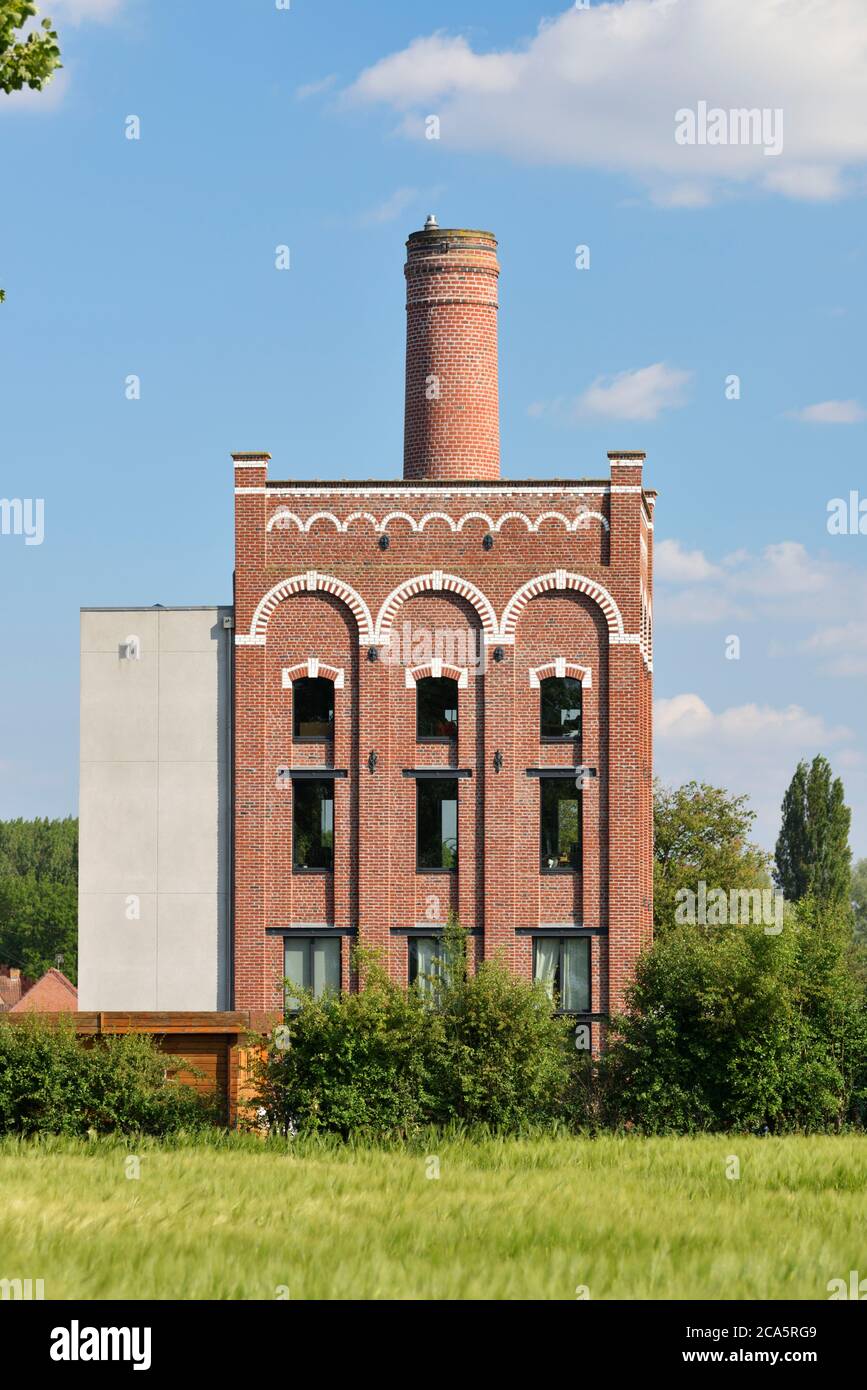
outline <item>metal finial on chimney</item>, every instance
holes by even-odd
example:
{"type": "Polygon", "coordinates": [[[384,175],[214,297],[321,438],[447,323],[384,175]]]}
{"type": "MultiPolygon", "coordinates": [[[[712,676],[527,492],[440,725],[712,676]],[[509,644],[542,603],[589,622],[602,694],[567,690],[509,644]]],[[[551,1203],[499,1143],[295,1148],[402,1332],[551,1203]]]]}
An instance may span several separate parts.
{"type": "Polygon", "coordinates": [[[424,230],[438,229],[438,224],[436,216],[432,213],[429,213],[424,225],[424,230]]]}

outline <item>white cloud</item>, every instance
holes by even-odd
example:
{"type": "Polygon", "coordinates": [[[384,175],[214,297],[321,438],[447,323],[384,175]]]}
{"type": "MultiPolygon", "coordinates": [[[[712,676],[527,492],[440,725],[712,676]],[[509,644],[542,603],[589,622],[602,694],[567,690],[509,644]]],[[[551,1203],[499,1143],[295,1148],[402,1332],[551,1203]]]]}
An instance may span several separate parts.
{"type": "Polygon", "coordinates": [[[655,579],[665,582],[680,583],[690,583],[711,578],[719,573],[718,569],[709,562],[700,550],[686,551],[678,540],[666,539],[659,542],[654,551],[653,571],[655,579]]]}
{"type": "Polygon", "coordinates": [[[846,677],[867,675],[867,619],[851,621],[818,629],[800,644],[800,650],[817,656],[821,660],[820,671],[827,675],[846,677]]]}
{"type": "Polygon", "coordinates": [[[706,586],[698,588],[687,588],[674,593],[664,590],[657,592],[654,609],[657,624],[672,626],[707,625],[718,623],[731,623],[738,620],[746,621],[755,616],[749,609],[726,593],[706,586]]]}
{"type": "Polygon", "coordinates": [[[598,377],[577,400],[576,411],[577,415],[611,419],[642,420],[655,420],[662,410],[677,408],[685,403],[685,387],[692,374],[659,362],[647,367],[624,371],[611,378],[598,377]]]}
{"type": "Polygon", "coordinates": [[[768,545],[757,555],[743,549],[727,555],[716,565],[700,550],[687,551],[678,540],[660,540],[655,547],[654,578],[656,586],[655,613],[658,629],[695,625],[767,623],[772,633],[767,654],[780,659],[799,653],[809,658],[817,674],[838,678],[867,676],[867,572],[846,562],[812,556],[800,542],[786,541],[768,545]]]}
{"type": "Polygon", "coordinates": [[[549,402],[533,402],[527,412],[536,417],[544,415],[576,422],[594,419],[652,421],[664,410],[678,408],[685,404],[685,389],[692,373],[656,362],[648,367],[626,370],[612,376],[599,376],[575,399],[558,398],[549,402]]]}
{"type": "Polygon", "coordinates": [[[716,715],[696,693],[685,693],[671,698],[656,700],[654,707],[654,730],[656,739],[673,743],[707,743],[717,749],[744,750],[757,748],[766,751],[771,747],[796,748],[841,742],[852,738],[851,731],[843,725],[828,727],[821,715],[812,715],[796,704],[781,708],[753,703],[727,708],[716,715]]]}
{"type": "Polygon", "coordinates": [[[790,418],[813,424],[855,424],[867,420],[867,411],[854,399],[847,400],[830,400],[814,404],[790,413],[790,418]]]}
{"type": "Polygon", "coordinates": [[[423,139],[423,117],[433,112],[441,118],[441,139],[456,148],[505,154],[529,163],[604,168],[632,173],[658,201],[682,206],[701,205],[714,190],[752,185],[798,199],[827,200],[846,192],[867,159],[867,6],[860,0],[624,0],[583,9],[571,6],[552,20],[543,20],[534,36],[500,52],[475,52],[466,38],[439,32],[417,39],[363,71],[346,94],[349,101],[383,104],[398,112],[404,133],[423,139]],[[768,156],[769,142],[677,144],[675,112],[696,109],[701,101],[727,112],[755,109],[783,113],[781,152],[768,156]]]}
{"type": "Polygon", "coordinates": [[[786,541],[770,544],[757,555],[743,549],[728,554],[716,565],[699,550],[688,551],[674,539],[658,541],[655,550],[654,579],[660,586],[656,601],[657,620],[665,625],[708,624],[724,621],[753,621],[769,617],[779,624],[790,622],[825,622],[836,606],[859,607],[867,614],[867,579],[864,574],[832,561],[813,557],[800,542],[786,541]]]}
{"type": "Polygon", "coordinates": [[[654,729],[656,770],[662,781],[674,785],[692,780],[705,781],[748,796],[757,816],[755,836],[767,848],[773,847],[779,828],[781,799],[799,760],[824,752],[836,770],[859,767],[863,761],[859,750],[851,745],[852,733],[845,725],[829,725],[823,717],[795,704],[784,706],[750,703],[714,711],[697,693],[685,693],[654,702],[654,729]]]}
{"type": "Polygon", "coordinates": [[[735,593],[745,593],[767,600],[799,598],[826,593],[833,585],[836,568],[831,564],[814,560],[800,542],[784,541],[766,546],[759,556],[754,558],[742,550],[726,557],[723,563],[729,571],[726,582],[735,593]]]}

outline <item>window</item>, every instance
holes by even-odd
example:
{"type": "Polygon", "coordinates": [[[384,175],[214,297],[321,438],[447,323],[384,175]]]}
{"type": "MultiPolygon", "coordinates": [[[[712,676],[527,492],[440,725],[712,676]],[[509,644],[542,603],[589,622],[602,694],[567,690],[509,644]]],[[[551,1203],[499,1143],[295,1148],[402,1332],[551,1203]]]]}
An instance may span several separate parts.
{"type": "Polygon", "coordinates": [[[333,738],[334,716],[334,685],[332,681],[324,678],[300,678],[293,683],[293,735],[296,740],[333,738]]]}
{"type": "Polygon", "coordinates": [[[442,936],[433,937],[409,937],[409,957],[408,976],[410,985],[417,984],[420,991],[427,996],[433,996],[436,992],[437,981],[443,976],[445,963],[443,957],[444,948],[442,936]]]}
{"type": "Polygon", "coordinates": [[[580,869],[581,833],[581,797],[571,777],[541,777],[540,782],[540,831],[541,871],[546,872],[571,872],[580,869]]]}
{"type": "Polygon", "coordinates": [[[533,966],[534,980],[543,984],[556,1009],[563,1012],[583,1013],[590,1012],[591,1004],[590,975],[590,939],[586,937],[534,937],[533,966]]]}
{"type": "Polygon", "coordinates": [[[334,795],[332,779],[296,779],[293,783],[293,868],[297,871],[313,870],[317,872],[333,868],[334,795]]]}
{"type": "Polygon", "coordinates": [[[540,682],[541,736],[543,740],[572,741],[580,744],[582,712],[582,685],[579,680],[569,677],[549,677],[540,682]]]}
{"type": "Polygon", "coordinates": [[[417,869],[422,870],[454,870],[457,864],[457,778],[417,779],[417,869]]]}
{"type": "MultiPolygon", "coordinates": [[[[287,980],[299,988],[312,991],[315,998],[319,998],[327,991],[339,992],[341,980],[341,937],[297,937],[293,935],[284,938],[284,974],[287,980]]],[[[299,1007],[300,999],[287,988],[286,997],[286,1008],[290,1009],[299,1007]]]]}
{"type": "Polygon", "coordinates": [[[428,677],[417,681],[417,739],[427,741],[449,741],[457,738],[458,726],[458,687],[456,679],[428,677]]]}

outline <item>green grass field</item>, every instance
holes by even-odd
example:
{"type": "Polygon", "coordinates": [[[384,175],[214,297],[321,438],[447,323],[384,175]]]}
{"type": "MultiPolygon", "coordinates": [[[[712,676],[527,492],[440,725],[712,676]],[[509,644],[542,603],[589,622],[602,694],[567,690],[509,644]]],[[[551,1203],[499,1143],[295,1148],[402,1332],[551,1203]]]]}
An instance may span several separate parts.
{"type": "Polygon", "coordinates": [[[430,1150],[439,1160],[439,1179],[426,1151],[338,1148],[305,1143],[274,1146],[244,1137],[206,1146],[166,1147],[144,1142],[132,1149],[112,1142],[19,1144],[0,1141],[0,1277],[44,1278],[46,1298],[75,1299],[346,1299],[575,1299],[577,1286],[586,1285],[591,1299],[827,1299],[827,1282],[857,1269],[867,1276],[867,1138],[853,1137],[761,1139],[722,1137],[691,1139],[614,1139],[443,1140],[430,1150]],[[127,1178],[130,1153],[140,1158],[140,1178],[127,1178]],[[740,1162],[740,1179],[726,1177],[731,1154],[740,1162]]]}

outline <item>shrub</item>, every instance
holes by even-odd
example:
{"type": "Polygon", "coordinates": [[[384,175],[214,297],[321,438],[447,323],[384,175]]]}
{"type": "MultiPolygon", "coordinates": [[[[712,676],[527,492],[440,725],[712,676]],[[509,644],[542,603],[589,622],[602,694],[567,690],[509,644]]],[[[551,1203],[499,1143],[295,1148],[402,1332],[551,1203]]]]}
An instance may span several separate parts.
{"type": "Polygon", "coordinates": [[[356,993],[328,993],[317,999],[293,986],[293,994],[300,1008],[271,1041],[264,1060],[255,1071],[258,1091],[254,1104],[263,1108],[271,1125],[280,1132],[332,1132],[348,1137],[353,1134],[409,1133],[423,1123],[427,1102],[427,1068],[432,1050],[431,1017],[417,991],[405,991],[392,982],[371,955],[359,952],[357,962],[363,988],[356,993]]]}
{"type": "Polygon", "coordinates": [[[475,976],[466,976],[464,934],[453,925],[444,942],[441,970],[422,987],[403,988],[390,980],[372,955],[360,952],[357,959],[362,989],[357,993],[301,997],[299,1010],[274,1037],[257,1072],[257,1094],[253,1103],[264,1109],[271,1125],[281,1132],[331,1132],[344,1136],[409,1135],[427,1125],[486,1125],[505,1133],[565,1117],[575,1058],[565,1021],[553,1018],[545,990],[517,978],[500,962],[486,962],[475,976]]]}
{"type": "Polygon", "coordinates": [[[446,971],[440,1001],[443,1042],[437,1077],[438,1121],[488,1125],[504,1132],[568,1117],[570,1092],[577,1064],[569,1020],[552,1016],[551,1003],[543,987],[518,978],[500,960],[484,961],[472,976],[466,970],[465,939],[459,929],[453,929],[445,939],[446,971]]]}
{"type": "Polygon", "coordinates": [[[595,1066],[595,1087],[585,1094],[584,1117],[607,1123],[626,1123],[647,1131],[823,1129],[862,1119],[867,1072],[867,1024],[862,987],[848,967],[849,925],[819,911],[809,899],[788,912],[780,935],[765,934],[761,927],[672,926],[641,959],[629,998],[630,1013],[616,1022],[619,1032],[608,1055],[595,1066]]]}
{"type": "Polygon", "coordinates": [[[151,1037],[132,1034],[98,1039],[87,1045],[78,1040],[69,1023],[48,1024],[30,1017],[21,1023],[0,1025],[0,1134],[56,1134],[80,1136],[89,1132],[162,1134],[200,1128],[216,1120],[215,1104],[199,1096],[191,1087],[166,1079],[166,1070],[183,1063],[158,1051],[151,1037]]]}

